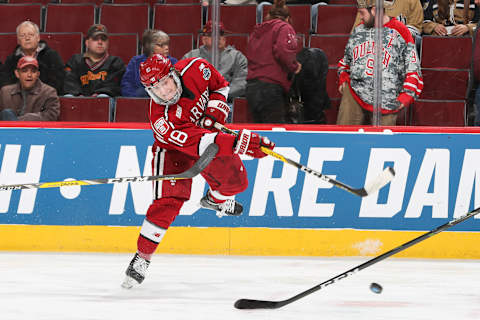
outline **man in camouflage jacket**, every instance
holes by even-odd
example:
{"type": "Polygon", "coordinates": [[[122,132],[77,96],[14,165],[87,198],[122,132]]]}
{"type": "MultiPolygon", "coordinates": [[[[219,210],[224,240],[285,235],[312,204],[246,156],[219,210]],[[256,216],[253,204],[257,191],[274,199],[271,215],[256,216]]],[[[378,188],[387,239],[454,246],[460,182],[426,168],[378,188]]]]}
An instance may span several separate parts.
{"type": "MultiPolygon", "coordinates": [[[[375,46],[374,42],[375,32],[374,24],[375,18],[375,0],[357,0],[359,10],[363,23],[354,29],[346,45],[344,57],[338,62],[339,90],[342,94],[342,98],[337,119],[337,124],[346,125],[359,125],[368,124],[374,108],[374,70],[375,46]]],[[[382,65],[381,112],[380,125],[395,125],[397,114],[401,109],[411,104],[420,94],[423,88],[423,80],[421,76],[420,65],[413,39],[407,27],[395,18],[383,15],[383,42],[382,65]]]]}

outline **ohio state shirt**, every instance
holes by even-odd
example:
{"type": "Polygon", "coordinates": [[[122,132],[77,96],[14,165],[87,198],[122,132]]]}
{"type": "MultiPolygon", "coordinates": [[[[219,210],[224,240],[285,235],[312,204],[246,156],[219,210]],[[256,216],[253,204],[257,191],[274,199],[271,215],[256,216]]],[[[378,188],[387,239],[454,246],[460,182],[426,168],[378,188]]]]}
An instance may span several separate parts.
{"type": "MultiPolygon", "coordinates": [[[[423,81],[420,69],[420,64],[413,39],[407,27],[395,18],[391,18],[383,27],[382,60],[383,69],[382,73],[381,108],[382,113],[391,113],[396,112],[401,104],[408,106],[419,96],[423,88],[423,81]]],[[[366,110],[373,111],[374,97],[374,86],[375,28],[366,28],[363,23],[354,29],[347,43],[344,56],[338,63],[339,86],[348,81],[354,99],[366,110]]]]}

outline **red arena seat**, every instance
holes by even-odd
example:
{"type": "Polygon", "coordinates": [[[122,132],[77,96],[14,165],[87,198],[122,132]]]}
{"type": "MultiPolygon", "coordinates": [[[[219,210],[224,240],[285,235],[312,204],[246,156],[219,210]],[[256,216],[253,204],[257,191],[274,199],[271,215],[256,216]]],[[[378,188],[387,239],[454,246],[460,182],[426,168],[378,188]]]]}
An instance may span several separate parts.
{"type": "Polygon", "coordinates": [[[148,98],[136,98],[118,97],[116,98],[115,117],[115,122],[149,122],[148,111],[149,113],[150,99],[148,98]]]}
{"type": "Polygon", "coordinates": [[[420,99],[415,101],[412,107],[412,116],[411,125],[420,126],[466,126],[466,105],[464,100],[428,100],[420,99]]]}
{"type": "Polygon", "coordinates": [[[41,33],[41,39],[46,41],[51,48],[57,51],[60,55],[64,63],[68,61],[74,54],[81,53],[82,49],[82,41],[83,37],[82,33],[78,32],[71,33],[41,33]]]}
{"type": "Polygon", "coordinates": [[[310,36],[309,47],[315,48],[319,48],[323,50],[327,56],[329,66],[333,67],[337,67],[339,61],[344,55],[345,47],[347,43],[349,36],[348,34],[340,35],[322,35],[314,34],[310,36]]]}
{"type": "Polygon", "coordinates": [[[67,121],[90,122],[108,122],[110,119],[110,113],[109,98],[76,97],[60,97],[60,112],[59,121],[67,121]]]}
{"type": "Polygon", "coordinates": [[[174,33],[193,33],[195,39],[202,26],[202,6],[198,3],[196,4],[155,4],[154,9],[153,24],[153,28],[161,30],[169,34],[174,33]]]}
{"type": "Polygon", "coordinates": [[[472,39],[470,36],[466,37],[456,37],[426,36],[422,36],[421,57],[421,64],[423,68],[443,68],[466,69],[470,68],[472,48],[472,39]]]}
{"type": "Polygon", "coordinates": [[[133,56],[137,55],[138,47],[138,37],[136,33],[119,34],[115,34],[111,33],[109,36],[109,55],[117,56],[121,58],[126,65],[133,56]]]}
{"type": "Polygon", "coordinates": [[[148,29],[150,25],[149,6],[146,2],[142,4],[102,4],[99,8],[99,23],[104,24],[110,33],[136,33],[140,39],[145,29],[148,29]]]}
{"type": "Polygon", "coordinates": [[[170,42],[169,48],[169,52],[170,56],[180,59],[188,52],[192,50],[194,45],[193,33],[187,33],[185,34],[169,34],[170,42]]]}
{"type": "Polygon", "coordinates": [[[32,21],[38,25],[40,29],[42,28],[41,17],[42,4],[38,3],[30,3],[28,4],[0,4],[1,19],[0,20],[0,32],[16,32],[17,25],[26,20],[32,21]]]}
{"type": "Polygon", "coordinates": [[[45,32],[81,32],[85,34],[90,26],[94,24],[95,10],[95,4],[58,4],[48,3],[47,8],[45,22],[45,32]]]}
{"type": "Polygon", "coordinates": [[[348,34],[350,33],[354,23],[357,11],[357,7],[353,5],[320,5],[316,8],[318,8],[317,18],[313,21],[313,25],[315,33],[320,34],[348,34]]]}

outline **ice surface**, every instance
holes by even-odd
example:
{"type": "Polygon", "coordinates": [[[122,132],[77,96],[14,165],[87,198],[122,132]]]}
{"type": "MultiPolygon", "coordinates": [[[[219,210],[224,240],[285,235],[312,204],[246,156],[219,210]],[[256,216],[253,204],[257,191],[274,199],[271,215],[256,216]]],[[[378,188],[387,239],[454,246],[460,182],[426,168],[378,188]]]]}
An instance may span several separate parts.
{"type": "Polygon", "coordinates": [[[236,310],[232,304],[239,298],[284,300],[370,259],[370,257],[354,258],[333,258],[213,256],[159,255],[153,257],[145,282],[137,288],[128,291],[120,287],[124,272],[133,254],[113,254],[0,252],[0,320],[57,320],[96,319],[133,320],[170,319],[247,320],[318,319],[324,320],[397,319],[407,320],[418,319],[480,319],[480,260],[424,260],[389,258],[280,309],[274,310],[236,310]],[[383,286],[383,294],[374,294],[369,289],[370,282],[376,282],[383,286]]]}

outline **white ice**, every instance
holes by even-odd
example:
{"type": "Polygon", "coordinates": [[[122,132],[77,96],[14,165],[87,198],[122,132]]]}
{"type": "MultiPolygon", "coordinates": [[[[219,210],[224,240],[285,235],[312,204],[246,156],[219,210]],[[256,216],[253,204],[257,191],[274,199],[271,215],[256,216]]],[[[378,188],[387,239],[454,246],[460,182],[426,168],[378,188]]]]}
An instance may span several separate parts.
{"type": "Polygon", "coordinates": [[[0,320],[71,320],[110,319],[114,320],[187,319],[229,320],[306,319],[326,320],[395,319],[410,320],[415,319],[480,319],[480,260],[424,260],[389,258],[282,308],[275,310],[237,310],[232,306],[238,298],[276,300],[286,299],[337,275],[371,258],[332,258],[216,256],[154,255],[145,281],[140,287],[130,290],[120,288],[124,272],[133,254],[117,254],[53,253],[0,252],[0,320]],[[377,295],[369,290],[370,282],[377,282],[383,286],[383,292],[377,295]]]}

